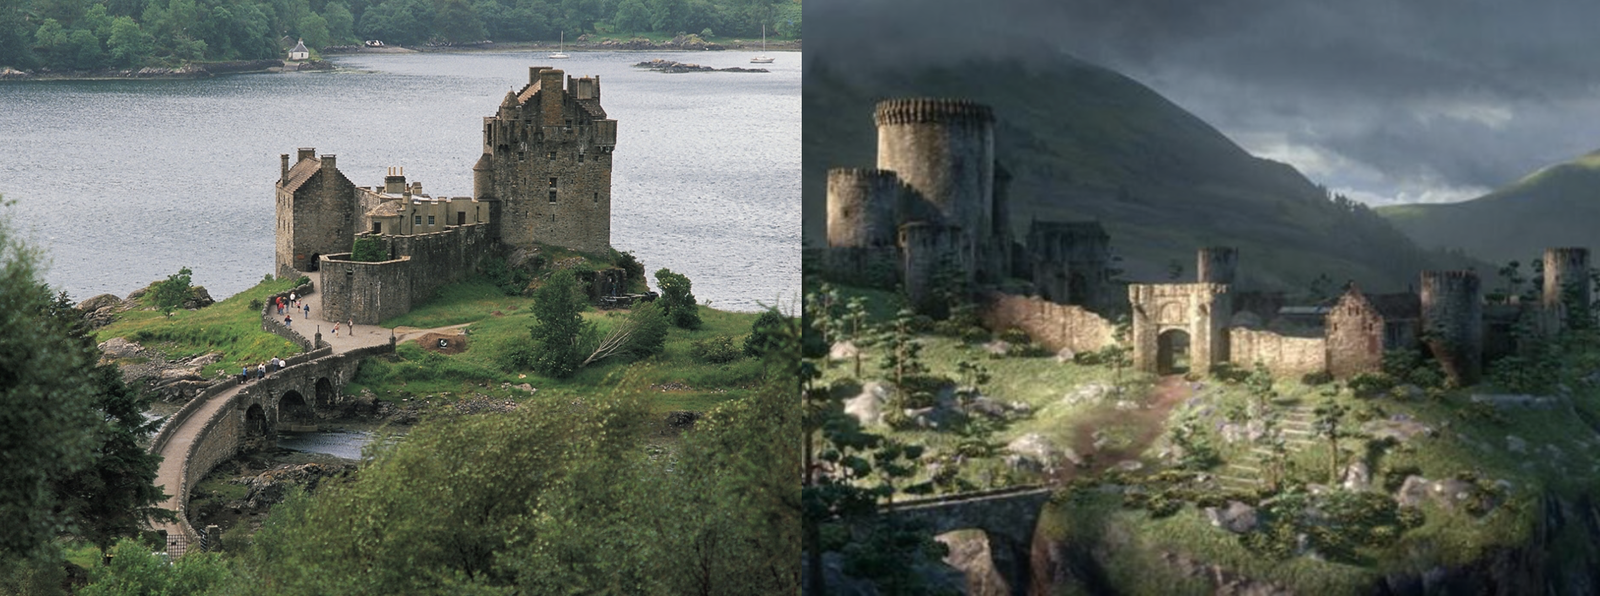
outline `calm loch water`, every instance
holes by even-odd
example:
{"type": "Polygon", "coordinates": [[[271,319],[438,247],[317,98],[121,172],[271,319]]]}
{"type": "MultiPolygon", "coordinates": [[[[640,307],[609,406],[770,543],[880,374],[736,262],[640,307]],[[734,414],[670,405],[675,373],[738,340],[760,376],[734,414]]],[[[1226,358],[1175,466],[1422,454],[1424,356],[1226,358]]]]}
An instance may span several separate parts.
{"type": "Polygon", "coordinates": [[[665,53],[573,52],[568,60],[547,60],[542,52],[366,55],[335,57],[337,72],[234,75],[194,81],[49,81],[0,84],[0,195],[16,203],[9,217],[51,257],[46,278],[79,300],[103,293],[122,295],[188,266],[217,299],[250,287],[273,269],[275,219],[272,186],[278,175],[279,155],[303,146],[338,155],[340,169],[358,185],[380,185],[387,166],[400,166],[431,195],[470,196],[471,168],[481,151],[481,118],[492,113],[507,91],[525,84],[529,65],[552,65],[578,76],[599,75],[604,108],[620,125],[614,158],[612,244],[637,255],[651,272],[663,266],[690,276],[696,296],[719,308],[754,311],[764,304],[793,302],[800,288],[800,54],[779,52],[770,73],[653,73],[630,65],[657,57],[720,67],[748,66],[748,52],[665,53]]]}

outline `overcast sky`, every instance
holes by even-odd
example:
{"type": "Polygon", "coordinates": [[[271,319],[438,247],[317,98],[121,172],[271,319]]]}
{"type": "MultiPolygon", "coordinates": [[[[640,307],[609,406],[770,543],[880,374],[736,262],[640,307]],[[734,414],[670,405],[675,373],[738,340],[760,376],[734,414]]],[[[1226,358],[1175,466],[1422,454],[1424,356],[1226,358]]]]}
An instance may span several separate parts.
{"type": "Polygon", "coordinates": [[[1545,166],[1600,149],[1600,2],[1567,0],[811,0],[806,3],[806,60],[944,61],[977,55],[1034,58],[1065,52],[1134,77],[1218,128],[1252,153],[1292,164],[1316,182],[1371,204],[1470,199],[1545,166]]]}

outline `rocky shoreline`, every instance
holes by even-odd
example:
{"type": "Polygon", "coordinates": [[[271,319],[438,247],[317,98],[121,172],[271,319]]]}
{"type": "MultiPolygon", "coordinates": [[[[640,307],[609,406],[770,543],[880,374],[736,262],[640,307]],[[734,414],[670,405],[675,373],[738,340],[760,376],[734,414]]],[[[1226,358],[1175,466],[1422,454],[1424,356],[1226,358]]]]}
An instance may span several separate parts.
{"type": "Polygon", "coordinates": [[[239,61],[204,63],[192,63],[174,67],[147,67],[139,69],[107,69],[88,71],[56,71],[45,68],[37,70],[19,70],[8,67],[0,67],[0,81],[15,80],[31,81],[42,80],[110,80],[133,79],[161,80],[196,79],[225,74],[333,70],[335,66],[325,61],[314,61],[291,63],[278,59],[239,61]]]}
{"type": "Polygon", "coordinates": [[[653,71],[667,73],[710,72],[766,73],[771,72],[764,68],[754,68],[732,67],[720,69],[702,65],[661,59],[640,62],[632,65],[637,68],[646,68],[653,71]]]}

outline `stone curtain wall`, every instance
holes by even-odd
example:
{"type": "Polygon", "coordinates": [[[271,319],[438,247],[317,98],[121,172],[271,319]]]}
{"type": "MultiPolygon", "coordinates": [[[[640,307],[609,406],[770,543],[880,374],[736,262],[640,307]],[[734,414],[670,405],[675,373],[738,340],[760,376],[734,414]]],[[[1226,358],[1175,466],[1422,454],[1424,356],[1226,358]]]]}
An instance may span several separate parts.
{"type": "Polygon", "coordinates": [[[349,253],[324,256],[322,263],[322,310],[321,319],[338,321],[351,320],[358,324],[372,325],[407,312],[411,309],[412,297],[409,257],[380,262],[357,262],[348,260],[349,253]]]}
{"type": "Polygon", "coordinates": [[[1289,337],[1266,331],[1259,331],[1241,327],[1234,327],[1229,330],[1230,335],[1231,363],[1240,369],[1249,370],[1258,362],[1262,363],[1277,376],[1298,376],[1326,370],[1327,342],[1322,338],[1289,337]]]}
{"type": "Polygon", "coordinates": [[[1097,350],[1113,342],[1113,326],[1111,322],[1079,306],[1058,304],[1041,299],[996,293],[988,296],[982,314],[984,324],[993,331],[1000,332],[1013,327],[1022,329],[1037,343],[1052,350],[1067,348],[1077,352],[1097,350]]]}
{"type": "MultiPolygon", "coordinates": [[[[481,259],[494,251],[489,224],[454,226],[443,232],[402,236],[385,236],[393,255],[410,257],[409,271],[410,281],[410,303],[419,304],[431,298],[440,287],[471,277],[476,270],[481,259]]],[[[328,278],[325,272],[324,284],[328,278]]]]}
{"type": "Polygon", "coordinates": [[[807,249],[804,254],[806,266],[820,266],[820,273],[825,279],[837,283],[859,287],[892,290],[901,282],[900,255],[898,248],[892,246],[865,248],[829,248],[807,249]]]}

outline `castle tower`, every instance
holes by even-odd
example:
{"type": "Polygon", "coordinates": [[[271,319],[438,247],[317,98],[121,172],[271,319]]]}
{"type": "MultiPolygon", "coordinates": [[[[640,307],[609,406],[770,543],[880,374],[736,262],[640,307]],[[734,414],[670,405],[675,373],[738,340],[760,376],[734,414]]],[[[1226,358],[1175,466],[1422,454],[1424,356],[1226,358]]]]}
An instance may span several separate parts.
{"type": "Polygon", "coordinates": [[[1543,290],[1542,301],[1551,332],[1558,332],[1566,327],[1568,308],[1577,308],[1584,312],[1588,311],[1592,298],[1592,286],[1589,268],[1589,252],[1587,248],[1567,247],[1563,248],[1547,248],[1543,257],[1543,290]],[[1566,302],[1569,286],[1573,303],[1566,302]]]}
{"type": "MultiPolygon", "coordinates": [[[[275,275],[293,278],[301,272],[315,271],[320,255],[349,252],[355,231],[357,206],[354,184],[338,170],[336,156],[331,154],[315,157],[315,148],[302,148],[297,151],[297,161],[281,173],[276,186],[276,207],[277,223],[275,261],[275,275]]],[[[281,155],[280,166],[286,160],[281,155]]]]}
{"type": "Polygon", "coordinates": [[[1423,271],[1421,277],[1421,315],[1425,343],[1454,383],[1461,386],[1472,385],[1481,377],[1484,342],[1483,307],[1480,281],[1475,271],[1423,271]]]}
{"type": "Polygon", "coordinates": [[[484,118],[483,155],[474,167],[474,192],[477,199],[492,201],[490,220],[502,242],[519,248],[544,243],[589,252],[602,252],[610,248],[611,170],[617,130],[616,121],[608,118],[600,104],[600,83],[598,77],[573,80],[558,69],[538,66],[530,68],[530,82],[519,91],[509,92],[494,116],[484,118]]]}
{"type": "Polygon", "coordinates": [[[1218,246],[1198,249],[1196,270],[1198,283],[1203,283],[1234,284],[1237,261],[1237,250],[1233,247],[1224,247],[1218,246]]]}
{"type": "Polygon", "coordinates": [[[874,169],[834,168],[829,170],[827,193],[829,246],[843,248],[870,248],[895,246],[898,223],[897,212],[900,196],[901,184],[894,172],[874,169]]]}
{"type": "MultiPolygon", "coordinates": [[[[971,247],[990,247],[993,233],[994,148],[993,117],[990,107],[965,100],[915,98],[886,100],[877,105],[874,117],[878,130],[877,167],[893,171],[913,190],[912,207],[903,213],[906,219],[922,218],[918,208],[931,211],[926,218],[932,223],[959,226],[968,234],[968,252],[961,260],[974,265],[987,262],[973,252],[971,247]]],[[[997,267],[981,267],[992,274],[1004,270],[997,267]]]]}
{"type": "Polygon", "coordinates": [[[921,312],[938,313],[942,307],[938,292],[946,282],[945,275],[961,275],[970,283],[972,270],[964,256],[970,253],[970,239],[962,228],[942,224],[918,221],[904,224],[899,229],[898,242],[902,257],[905,292],[912,305],[921,312]]]}

